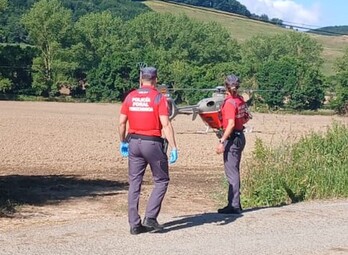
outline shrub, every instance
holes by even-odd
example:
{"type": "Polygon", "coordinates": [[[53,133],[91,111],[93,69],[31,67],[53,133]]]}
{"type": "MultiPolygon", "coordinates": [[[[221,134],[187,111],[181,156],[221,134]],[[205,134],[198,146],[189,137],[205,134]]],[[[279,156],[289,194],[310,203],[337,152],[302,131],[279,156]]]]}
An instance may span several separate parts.
{"type": "Polygon", "coordinates": [[[336,123],[323,134],[313,133],[301,138],[298,142],[291,145],[282,145],[277,148],[266,147],[260,139],[256,140],[255,148],[252,159],[246,168],[246,173],[243,180],[242,190],[244,206],[273,206],[314,199],[323,199],[344,197],[348,197],[348,127],[342,124],[336,123]]]}

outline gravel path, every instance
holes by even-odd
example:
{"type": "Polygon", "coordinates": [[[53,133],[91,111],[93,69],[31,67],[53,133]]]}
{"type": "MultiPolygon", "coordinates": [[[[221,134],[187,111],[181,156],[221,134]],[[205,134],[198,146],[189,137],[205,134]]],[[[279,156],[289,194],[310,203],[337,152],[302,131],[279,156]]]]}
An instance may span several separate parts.
{"type": "Polygon", "coordinates": [[[109,216],[67,220],[63,222],[48,221],[44,224],[29,226],[0,232],[0,254],[100,254],[240,254],[348,254],[348,200],[340,200],[336,201],[321,201],[300,203],[282,207],[247,210],[240,217],[219,215],[213,212],[205,212],[201,214],[183,215],[160,214],[160,220],[166,227],[162,233],[147,233],[134,236],[130,235],[126,217],[117,217],[109,216]]]}

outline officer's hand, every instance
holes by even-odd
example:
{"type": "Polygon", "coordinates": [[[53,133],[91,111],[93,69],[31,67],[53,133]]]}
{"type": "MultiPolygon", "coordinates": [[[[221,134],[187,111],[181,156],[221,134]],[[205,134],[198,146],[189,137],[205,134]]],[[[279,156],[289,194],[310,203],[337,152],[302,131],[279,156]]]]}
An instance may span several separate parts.
{"type": "Polygon", "coordinates": [[[224,144],[219,142],[219,143],[216,148],[216,153],[219,154],[223,153],[224,151],[224,144]]]}
{"type": "Polygon", "coordinates": [[[121,142],[120,146],[119,150],[120,148],[120,152],[123,157],[128,157],[129,151],[129,144],[125,142],[121,142]]]}
{"type": "Polygon", "coordinates": [[[170,153],[170,156],[169,163],[172,164],[176,162],[178,158],[178,152],[176,148],[173,148],[170,153]]]}

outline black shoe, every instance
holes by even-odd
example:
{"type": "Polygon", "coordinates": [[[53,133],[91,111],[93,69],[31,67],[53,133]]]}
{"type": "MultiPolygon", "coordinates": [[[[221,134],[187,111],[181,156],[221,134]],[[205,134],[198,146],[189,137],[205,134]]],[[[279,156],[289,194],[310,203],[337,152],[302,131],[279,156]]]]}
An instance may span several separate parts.
{"type": "Polygon", "coordinates": [[[154,230],[159,231],[164,229],[163,225],[159,224],[156,219],[150,218],[144,218],[143,222],[143,226],[144,226],[150,230],[154,230]]]}
{"type": "Polygon", "coordinates": [[[148,229],[142,225],[134,227],[132,227],[130,229],[130,234],[135,235],[137,235],[143,233],[148,232],[148,229]]]}
{"type": "Polygon", "coordinates": [[[231,206],[226,206],[226,207],[219,209],[218,208],[218,213],[223,214],[241,214],[242,212],[243,211],[239,208],[235,208],[231,206]]]}

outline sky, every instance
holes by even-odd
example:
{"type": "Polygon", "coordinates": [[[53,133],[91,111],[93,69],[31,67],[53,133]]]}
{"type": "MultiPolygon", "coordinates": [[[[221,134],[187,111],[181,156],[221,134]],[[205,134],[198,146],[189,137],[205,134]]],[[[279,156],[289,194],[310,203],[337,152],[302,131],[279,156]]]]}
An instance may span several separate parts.
{"type": "Polygon", "coordinates": [[[239,2],[247,7],[250,12],[259,15],[265,14],[270,18],[278,18],[284,21],[284,24],[290,23],[289,24],[312,28],[316,28],[328,26],[344,25],[348,25],[348,0],[239,0],[239,2]]]}

